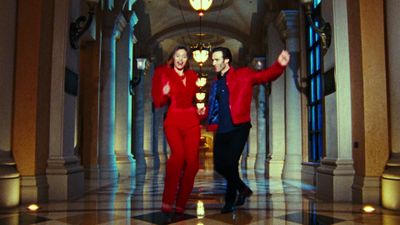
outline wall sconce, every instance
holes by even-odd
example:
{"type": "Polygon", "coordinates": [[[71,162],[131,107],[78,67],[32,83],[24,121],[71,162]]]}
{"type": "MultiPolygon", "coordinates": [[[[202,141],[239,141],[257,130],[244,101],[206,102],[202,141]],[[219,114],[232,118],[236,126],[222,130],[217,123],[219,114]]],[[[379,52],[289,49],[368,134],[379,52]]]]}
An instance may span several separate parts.
{"type": "MultiPolygon", "coordinates": [[[[266,57],[254,57],[251,63],[252,66],[254,70],[259,71],[260,71],[266,68],[266,57]]],[[[266,94],[269,96],[271,92],[271,82],[269,82],[262,85],[265,87],[266,94]]]]}
{"type": "Polygon", "coordinates": [[[313,20],[312,12],[313,8],[313,1],[315,0],[301,0],[302,5],[303,4],[305,12],[306,17],[313,30],[320,36],[321,40],[322,55],[325,55],[331,43],[331,27],[329,23],[325,22],[323,18],[322,17],[318,17],[314,18],[318,21],[313,20]],[[316,22],[321,25],[318,28],[315,24],[316,22]]]}
{"type": "Polygon", "coordinates": [[[80,48],[78,43],[80,38],[83,34],[84,32],[88,30],[92,22],[94,14],[94,12],[97,2],[97,0],[87,0],[87,3],[89,8],[88,15],[88,19],[86,16],[82,16],[78,17],[75,21],[70,24],[69,34],[69,38],[70,44],[72,49],[76,49],[80,48]]]}
{"type": "Polygon", "coordinates": [[[140,83],[141,79],[141,78],[144,74],[145,69],[146,70],[148,62],[146,58],[137,58],[136,61],[137,71],[138,69],[139,74],[135,76],[135,74],[132,79],[131,81],[130,79],[129,86],[129,91],[131,95],[134,95],[134,88],[140,83]]]}

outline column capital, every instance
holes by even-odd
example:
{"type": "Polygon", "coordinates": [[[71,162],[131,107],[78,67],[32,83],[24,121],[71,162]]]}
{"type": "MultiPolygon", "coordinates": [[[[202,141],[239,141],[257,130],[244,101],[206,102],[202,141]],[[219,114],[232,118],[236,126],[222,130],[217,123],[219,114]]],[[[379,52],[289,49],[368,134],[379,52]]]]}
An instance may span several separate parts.
{"type": "Polygon", "coordinates": [[[115,38],[119,39],[126,26],[128,25],[128,21],[126,19],[121,12],[117,17],[115,21],[115,23],[113,29],[113,36],[115,36],[115,38]]]}
{"type": "Polygon", "coordinates": [[[106,15],[105,13],[105,18],[102,27],[102,32],[104,37],[107,38],[116,38],[118,39],[125,28],[127,26],[128,22],[125,18],[122,13],[115,14],[111,13],[107,13],[106,15]]]}
{"type": "Polygon", "coordinates": [[[134,27],[135,27],[139,20],[135,12],[132,12],[132,13],[129,18],[129,23],[132,30],[134,27]]]}
{"type": "Polygon", "coordinates": [[[276,25],[280,33],[281,37],[285,40],[289,38],[297,38],[299,33],[299,14],[298,10],[282,10],[279,14],[276,21],[276,25]]]}

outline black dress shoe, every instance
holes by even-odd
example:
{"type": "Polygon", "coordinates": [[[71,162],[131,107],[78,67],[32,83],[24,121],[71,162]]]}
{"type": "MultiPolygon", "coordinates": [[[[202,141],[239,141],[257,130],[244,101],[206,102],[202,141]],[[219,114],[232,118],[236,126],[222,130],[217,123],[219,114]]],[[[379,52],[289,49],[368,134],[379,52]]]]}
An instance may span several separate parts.
{"type": "Polygon", "coordinates": [[[251,189],[249,188],[245,188],[239,195],[237,200],[235,204],[235,206],[240,206],[244,204],[246,198],[250,197],[253,193],[251,189]]]}
{"type": "Polygon", "coordinates": [[[223,208],[221,209],[221,213],[228,213],[233,212],[235,211],[235,207],[233,205],[229,204],[225,204],[223,208]]]}

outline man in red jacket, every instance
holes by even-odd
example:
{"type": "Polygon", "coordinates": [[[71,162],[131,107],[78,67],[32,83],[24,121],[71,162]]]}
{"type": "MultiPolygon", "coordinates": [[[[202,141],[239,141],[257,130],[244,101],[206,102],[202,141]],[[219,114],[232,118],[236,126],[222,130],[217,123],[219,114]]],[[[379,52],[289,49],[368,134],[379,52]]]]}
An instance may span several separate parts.
{"type": "Polygon", "coordinates": [[[283,50],[278,57],[276,62],[270,67],[264,70],[256,71],[246,67],[235,70],[231,65],[232,57],[230,50],[224,47],[218,47],[213,49],[212,54],[212,60],[215,71],[218,73],[217,79],[211,85],[209,96],[208,121],[208,129],[216,131],[214,138],[214,169],[227,180],[227,188],[225,196],[225,204],[220,213],[225,213],[234,211],[236,206],[244,205],[245,199],[252,195],[252,191],[241,179],[239,175],[238,168],[239,160],[248,137],[251,126],[250,121],[250,112],[253,86],[269,82],[274,80],[282,74],[290,59],[290,55],[287,51],[283,50]],[[239,195],[236,200],[237,191],[239,195]]]}

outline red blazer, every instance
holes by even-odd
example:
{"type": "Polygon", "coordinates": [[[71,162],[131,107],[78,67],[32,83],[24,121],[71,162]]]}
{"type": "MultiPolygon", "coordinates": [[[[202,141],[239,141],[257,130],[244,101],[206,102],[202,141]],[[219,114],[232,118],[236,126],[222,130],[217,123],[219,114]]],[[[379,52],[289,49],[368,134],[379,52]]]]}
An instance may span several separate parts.
{"type": "MultiPolygon", "coordinates": [[[[229,92],[229,104],[232,119],[234,124],[238,124],[251,121],[250,115],[253,86],[256,85],[269,82],[274,80],[280,76],[283,72],[286,67],[281,65],[276,61],[273,65],[266,69],[260,71],[256,71],[251,69],[247,67],[240,68],[236,70],[232,67],[230,69],[227,74],[226,81],[229,92]]],[[[215,99],[209,99],[209,118],[211,114],[219,114],[213,108],[219,108],[214,106],[215,99]]],[[[210,124],[210,119],[209,120],[208,129],[211,130],[217,130],[217,124],[212,122],[210,124]]],[[[215,98],[216,94],[210,94],[210,98],[214,97],[215,98]]],[[[215,84],[215,80],[211,86],[211,90],[215,84]]]]}
{"type": "Polygon", "coordinates": [[[167,66],[162,66],[155,69],[153,77],[152,84],[152,94],[153,100],[155,107],[161,107],[165,105],[170,102],[170,109],[174,108],[179,109],[194,107],[193,102],[196,93],[198,89],[196,85],[196,81],[198,78],[197,74],[191,70],[187,70],[184,72],[186,79],[186,87],[182,82],[181,77],[176,73],[174,69],[167,66]],[[163,94],[163,87],[169,82],[170,88],[170,92],[167,96],[163,94]]]}

